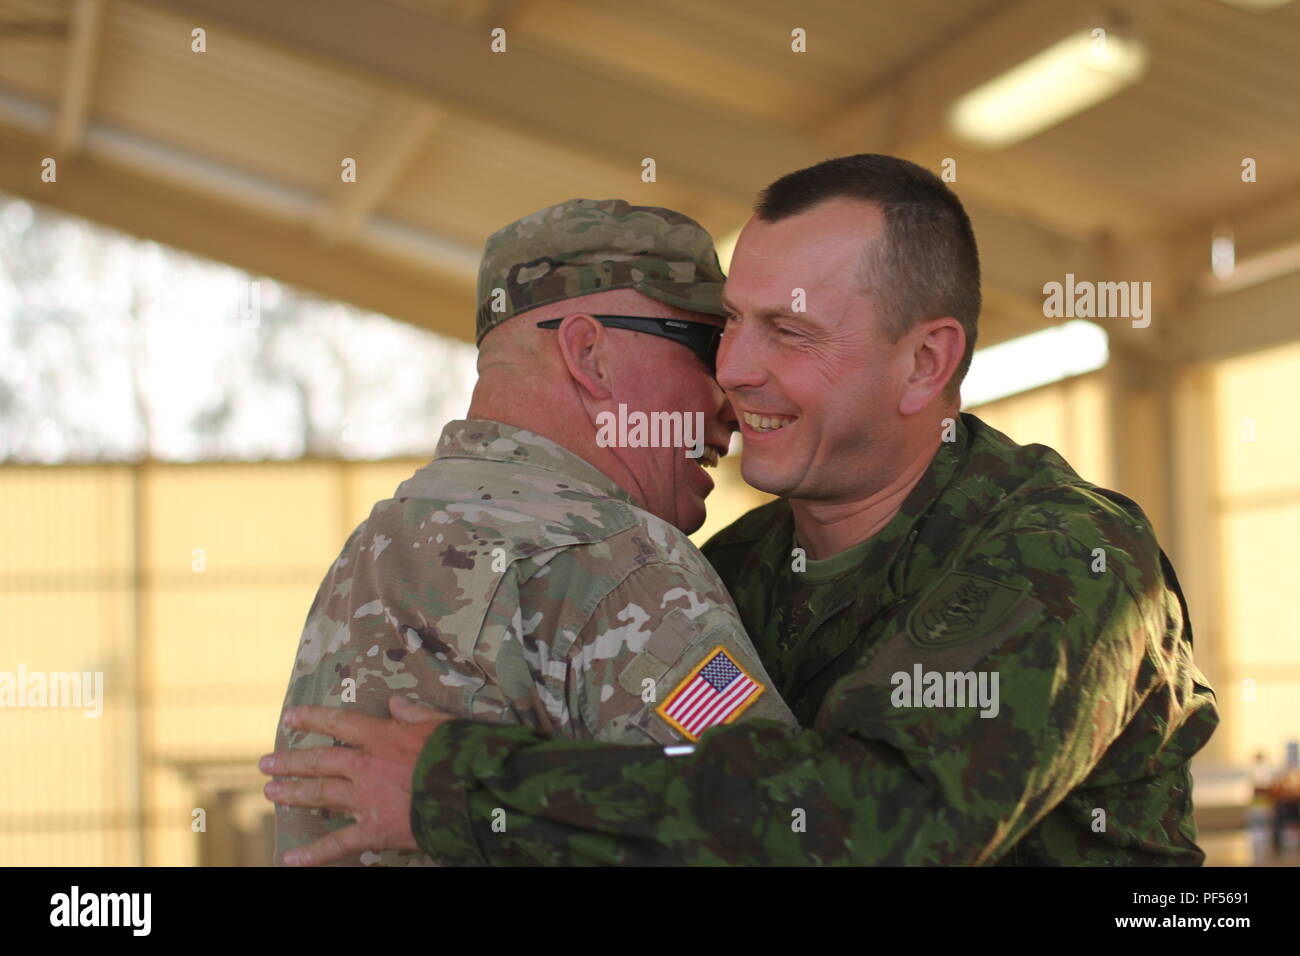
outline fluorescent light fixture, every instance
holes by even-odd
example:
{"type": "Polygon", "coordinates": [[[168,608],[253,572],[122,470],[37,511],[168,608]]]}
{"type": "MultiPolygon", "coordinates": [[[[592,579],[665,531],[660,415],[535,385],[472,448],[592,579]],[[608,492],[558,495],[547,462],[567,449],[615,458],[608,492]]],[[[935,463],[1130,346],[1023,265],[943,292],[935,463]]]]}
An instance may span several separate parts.
{"type": "Polygon", "coordinates": [[[1106,99],[1136,81],[1146,68],[1146,48],[1137,40],[1109,32],[1095,39],[1089,29],[1069,36],[998,77],[963,95],[952,107],[949,120],[955,133],[972,144],[994,148],[1005,147],[1030,137],[1106,99]]]}
{"type": "Polygon", "coordinates": [[[1276,9],[1293,1],[1291,0],[1221,0],[1224,2],[1236,7],[1252,11],[1257,11],[1262,12],[1276,9]]]}
{"type": "Polygon", "coordinates": [[[1235,270],[1236,261],[1235,254],[1235,239],[1232,229],[1227,226],[1219,226],[1214,230],[1211,243],[1211,269],[1215,277],[1222,280],[1231,278],[1235,270]]]}
{"type": "Polygon", "coordinates": [[[1235,261],[1232,271],[1226,275],[1221,275],[1213,268],[1201,279],[1201,288],[1214,296],[1234,292],[1300,271],[1300,242],[1295,242],[1255,255],[1247,259],[1235,261]]]}
{"type": "Polygon", "coordinates": [[[1108,335],[1102,327],[1087,320],[1074,320],[1063,324],[975,351],[970,368],[961,388],[963,408],[973,407],[1102,368],[1108,362],[1108,335]]]}

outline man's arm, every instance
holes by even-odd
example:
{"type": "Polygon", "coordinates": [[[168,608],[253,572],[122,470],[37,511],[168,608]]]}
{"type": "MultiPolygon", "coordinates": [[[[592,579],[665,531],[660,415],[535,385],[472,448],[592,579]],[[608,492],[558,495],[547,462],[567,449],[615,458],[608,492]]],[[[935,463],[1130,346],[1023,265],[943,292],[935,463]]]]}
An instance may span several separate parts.
{"type": "Polygon", "coordinates": [[[1206,732],[1214,726],[1211,697],[1195,684],[1190,658],[1175,647],[1156,669],[1143,664],[1149,653],[1159,654],[1165,628],[1163,582],[1149,559],[1113,554],[1110,571],[1086,573],[1095,541],[1039,529],[997,537],[969,556],[956,576],[908,602],[885,625],[872,655],[837,683],[822,706],[815,732],[798,732],[759,721],[712,730],[691,753],[674,756],[661,747],[626,748],[543,740],[526,730],[451,721],[429,737],[413,777],[411,830],[426,852],[448,863],[674,863],[707,864],[889,863],[964,864],[995,862],[1089,774],[1146,697],[1143,681],[1167,681],[1174,710],[1167,715],[1169,731],[1204,712],[1206,732]],[[927,673],[968,673],[984,680],[985,706],[959,707],[942,696],[926,700],[927,673]]]}
{"type": "MultiPolygon", "coordinates": [[[[794,728],[796,720],[772,685],[721,582],[697,552],[687,552],[682,560],[636,561],[613,581],[576,631],[553,626],[547,641],[537,640],[544,609],[564,603],[574,569],[532,577],[526,586],[539,590],[523,600],[510,576],[498,592],[506,609],[496,616],[508,623],[505,639],[514,652],[497,654],[496,672],[516,709],[544,719],[566,736],[624,744],[685,744],[710,727],[756,717],[794,728]]],[[[417,849],[409,829],[409,788],[418,747],[410,748],[416,729],[421,743],[433,727],[459,714],[413,707],[404,696],[386,700],[393,713],[415,714],[419,729],[373,718],[350,706],[348,712],[308,706],[301,721],[286,721],[296,739],[311,731],[321,744],[339,740],[353,746],[282,750],[262,766],[267,773],[303,779],[269,784],[266,794],[304,818],[308,808],[335,810],[331,825],[294,842],[296,848],[316,837],[319,841],[304,849],[308,858],[328,862],[369,850],[389,853],[417,849]]],[[[419,699],[438,701],[429,688],[419,699]]],[[[286,729],[277,742],[290,738],[286,729]]]]}
{"type": "Polygon", "coordinates": [[[771,719],[795,728],[795,718],[777,692],[744,629],[734,604],[703,559],[693,563],[654,562],[638,566],[601,599],[568,650],[567,719],[592,739],[619,744],[680,743],[696,740],[708,727],[754,718],[771,719]]]}

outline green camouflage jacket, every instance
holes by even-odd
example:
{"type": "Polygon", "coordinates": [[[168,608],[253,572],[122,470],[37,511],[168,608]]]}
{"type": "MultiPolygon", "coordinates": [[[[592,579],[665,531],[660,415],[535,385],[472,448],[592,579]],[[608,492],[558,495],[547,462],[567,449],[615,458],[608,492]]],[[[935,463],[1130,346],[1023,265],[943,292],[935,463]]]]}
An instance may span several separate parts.
{"type": "MultiPolygon", "coordinates": [[[[621,743],[681,744],[712,726],[746,716],[795,725],[744,633],[733,604],[711,566],[680,530],[632,504],[626,492],[587,462],[543,436],[492,421],[457,421],[445,427],[435,459],[406,480],[355,530],[323,581],[305,623],[284,705],[342,706],[386,717],[388,697],[397,691],[439,710],[496,724],[518,724],[551,737],[621,743]],[[705,669],[733,677],[726,699],[673,710],[673,692],[705,669]]],[[[277,862],[286,850],[310,842],[351,819],[299,808],[277,807],[277,862]]],[[[343,864],[428,864],[425,855],[393,850],[359,856],[343,864]]],[[[280,728],[276,750],[328,745],[328,737],[280,728]]]]}
{"type": "MultiPolygon", "coordinates": [[[[818,617],[794,638],[772,673],[798,716],[812,717],[814,730],[799,732],[760,720],[709,730],[691,753],[549,740],[531,730],[452,720],[430,737],[415,770],[411,823],[422,848],[448,863],[929,864],[1199,864],[1187,764],[1218,724],[1213,694],[1193,663],[1185,602],[1146,517],[1133,501],[1085,482],[1053,451],[1041,445],[1018,446],[971,415],[962,415],[896,516],[871,542],[857,571],[833,582],[818,617]]],[[[764,652],[785,638],[774,609],[797,573],[789,507],[779,500],[749,513],[705,546],[764,652]]]]}

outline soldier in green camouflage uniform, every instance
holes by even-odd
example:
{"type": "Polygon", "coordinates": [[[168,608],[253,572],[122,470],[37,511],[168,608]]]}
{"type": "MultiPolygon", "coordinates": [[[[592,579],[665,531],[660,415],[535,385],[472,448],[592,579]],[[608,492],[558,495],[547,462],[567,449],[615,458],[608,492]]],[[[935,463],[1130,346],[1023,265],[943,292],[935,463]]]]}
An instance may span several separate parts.
{"type": "MultiPolygon", "coordinates": [[[[419,847],[445,863],[834,864],[1198,864],[1188,765],[1218,724],[1213,694],[1193,662],[1187,604],[1147,519],[1135,502],[1084,481],[1050,448],[1018,444],[958,408],[950,387],[968,362],[979,305],[977,255],[965,211],[934,174],[896,158],[868,155],[832,160],[774,183],[740,238],[727,291],[733,303],[719,379],[755,440],[746,461],[783,498],[747,514],[704,547],[731,593],[771,675],[806,730],[757,719],[709,729],[691,748],[625,747],[550,739],[532,729],[444,719],[427,738],[411,775],[410,828],[419,847]],[[891,333],[887,308],[909,302],[918,323],[891,333]],[[796,546],[829,529],[823,560],[807,560],[796,546]],[[790,290],[807,293],[818,320],[791,314],[790,290]],[[820,520],[808,506],[834,504],[820,520]],[[895,509],[886,490],[905,488],[895,509]]],[[[393,801],[376,795],[362,810],[395,814],[393,801]]],[[[378,723],[366,732],[371,742],[399,734],[378,723]]],[[[309,801],[310,793],[278,793],[287,802],[309,801]]],[[[385,771],[400,780],[405,758],[385,771]]]]}
{"type": "Polygon", "coordinates": [[[1193,663],[1189,620],[1175,575],[1137,504],[1082,480],[1057,454],[1039,445],[1020,446],[959,409],[956,391],[973,346],[981,294],[975,237],[960,202],[933,173],[894,157],[860,154],[790,173],[766,189],[737,243],[724,299],[729,315],[717,373],[743,425],[746,480],[784,497],[745,516],[704,547],[733,596],[762,659],[805,731],[754,722],[710,730],[690,754],[669,757],[649,748],[575,748],[531,734],[451,720],[430,736],[414,770],[411,827],[421,847],[446,861],[797,864],[1197,864],[1204,858],[1195,841],[1188,763],[1218,722],[1211,691],[1193,663]],[[505,832],[487,828],[489,807],[505,811],[505,832]]]}
{"type": "MultiPolygon", "coordinates": [[[[497,725],[517,724],[549,737],[617,743],[681,744],[699,731],[693,723],[685,732],[664,713],[664,694],[716,658],[752,678],[731,704],[704,719],[704,726],[755,716],[793,727],[793,718],[771,685],[716,574],[679,528],[639,507],[630,493],[579,455],[538,433],[496,421],[472,420],[447,424],[433,460],[404,482],[355,530],[326,576],[308,613],[284,707],[315,703],[386,716],[388,697],[396,691],[433,708],[497,725]]],[[[495,234],[488,242],[481,273],[478,339],[514,315],[595,292],[632,288],[661,302],[716,314],[721,276],[708,234],[692,221],[668,210],[610,201],[577,200],[539,212],[495,234]]],[[[277,806],[277,862],[286,850],[312,842],[350,822],[341,815],[277,806]]],[[[433,862],[422,854],[389,849],[340,861],[349,865],[418,865],[433,862]]],[[[320,734],[286,733],[281,725],[275,749],[294,750],[332,743],[320,734]]],[[[513,420],[528,421],[537,410],[519,407],[513,420]]],[[[698,362],[684,348],[681,362],[698,362]]]]}
{"type": "Polygon", "coordinates": [[[758,508],[712,539],[704,549],[732,593],[778,688],[809,732],[758,720],[710,730],[689,755],[667,757],[657,748],[580,747],[546,740],[530,730],[451,721],[430,737],[415,771],[411,829],[427,852],[449,863],[926,864],[1188,864],[1204,859],[1194,841],[1187,762],[1217,726],[1212,694],[1192,661],[1186,608],[1176,579],[1138,505],[1081,479],[1050,448],[1018,445],[967,413],[885,529],[844,555],[792,571],[793,527],[784,500],[758,508]],[[914,674],[917,664],[926,672],[997,672],[1003,693],[997,715],[983,718],[977,708],[897,706],[897,673],[914,674]],[[790,608],[812,607],[812,621],[790,622],[790,608]],[[492,809],[505,809],[505,832],[489,827],[492,809]]]}

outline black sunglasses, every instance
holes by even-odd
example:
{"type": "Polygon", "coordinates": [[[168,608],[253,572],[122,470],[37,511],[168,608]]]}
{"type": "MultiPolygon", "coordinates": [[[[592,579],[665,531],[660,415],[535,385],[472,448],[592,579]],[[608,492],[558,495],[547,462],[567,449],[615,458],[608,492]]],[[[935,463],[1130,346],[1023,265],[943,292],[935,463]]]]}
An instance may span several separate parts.
{"type": "MultiPolygon", "coordinates": [[[[636,331],[663,337],[687,346],[702,360],[711,372],[716,370],[716,357],[723,330],[721,326],[714,326],[706,323],[688,322],[669,318],[592,314],[605,327],[636,331]]],[[[556,330],[564,319],[556,318],[538,323],[537,328],[556,330]]]]}

